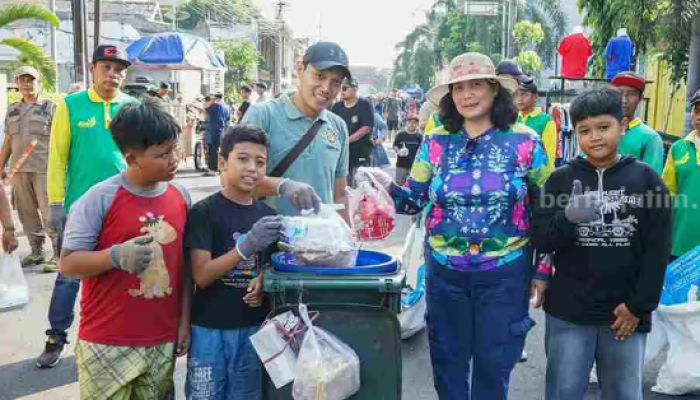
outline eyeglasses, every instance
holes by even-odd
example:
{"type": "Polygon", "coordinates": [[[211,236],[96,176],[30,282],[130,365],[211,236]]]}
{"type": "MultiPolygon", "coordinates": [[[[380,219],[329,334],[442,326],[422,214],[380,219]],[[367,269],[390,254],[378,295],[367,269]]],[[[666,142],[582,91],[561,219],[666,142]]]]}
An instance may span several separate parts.
{"type": "Polygon", "coordinates": [[[342,91],[345,91],[351,88],[355,88],[351,86],[343,86],[342,89],[342,91]]]}

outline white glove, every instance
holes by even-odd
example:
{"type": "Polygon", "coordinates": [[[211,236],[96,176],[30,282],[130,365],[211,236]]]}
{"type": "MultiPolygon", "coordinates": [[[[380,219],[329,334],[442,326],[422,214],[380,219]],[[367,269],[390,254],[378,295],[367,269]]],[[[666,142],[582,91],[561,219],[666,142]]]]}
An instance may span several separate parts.
{"type": "Polygon", "coordinates": [[[382,170],[376,167],[360,167],[357,171],[356,176],[356,180],[359,182],[368,181],[372,183],[376,183],[387,190],[393,182],[392,178],[389,174],[382,170]]]}
{"type": "Polygon", "coordinates": [[[403,148],[399,150],[397,154],[401,157],[407,157],[409,154],[409,150],[407,148],[403,148]]]}

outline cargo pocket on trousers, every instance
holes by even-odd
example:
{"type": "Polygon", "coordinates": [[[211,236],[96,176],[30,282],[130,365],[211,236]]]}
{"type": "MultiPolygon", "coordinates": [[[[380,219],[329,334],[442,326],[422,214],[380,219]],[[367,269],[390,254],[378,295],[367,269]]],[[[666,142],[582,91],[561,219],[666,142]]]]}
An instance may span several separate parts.
{"type": "Polygon", "coordinates": [[[510,334],[514,336],[521,337],[525,337],[530,330],[537,324],[528,314],[520,320],[510,323],[510,334]]]}

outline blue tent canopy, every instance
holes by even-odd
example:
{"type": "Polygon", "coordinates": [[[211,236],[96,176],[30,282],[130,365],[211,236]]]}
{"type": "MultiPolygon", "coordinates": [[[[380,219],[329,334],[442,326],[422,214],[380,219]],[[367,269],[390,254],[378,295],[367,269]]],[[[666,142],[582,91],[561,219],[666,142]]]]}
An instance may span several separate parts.
{"type": "Polygon", "coordinates": [[[131,44],[127,49],[128,58],[135,66],[145,69],[192,70],[219,70],[226,69],[226,64],[220,55],[214,50],[210,44],[200,37],[185,33],[171,32],[143,37],[131,44]]]}

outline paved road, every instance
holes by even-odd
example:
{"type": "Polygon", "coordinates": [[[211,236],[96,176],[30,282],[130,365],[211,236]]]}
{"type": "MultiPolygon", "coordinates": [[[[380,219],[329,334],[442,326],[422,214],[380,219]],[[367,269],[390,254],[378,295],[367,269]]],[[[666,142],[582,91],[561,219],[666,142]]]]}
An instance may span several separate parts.
{"type": "MultiPolygon", "coordinates": [[[[25,275],[29,283],[32,296],[30,304],[21,309],[0,313],[0,400],[31,399],[54,400],[73,400],[78,398],[77,375],[73,353],[73,344],[68,345],[61,363],[53,370],[38,370],[35,366],[35,358],[43,348],[44,331],[47,327],[46,316],[55,274],[41,274],[40,268],[25,269],[25,275]]],[[[544,369],[542,313],[536,310],[533,314],[538,324],[528,338],[527,347],[531,360],[518,366],[512,378],[510,400],[541,400],[543,395],[544,369]]],[[[432,400],[437,399],[432,387],[426,334],[422,333],[403,343],[403,398],[409,400],[432,400]]],[[[178,175],[177,181],[189,188],[194,199],[198,200],[217,190],[217,178],[204,178],[195,173],[186,172],[178,175]]],[[[398,255],[410,221],[406,218],[401,217],[397,229],[382,247],[388,252],[398,255]]],[[[645,383],[647,399],[665,399],[666,397],[649,393],[648,388],[653,384],[653,376],[659,367],[657,362],[649,368],[645,383]]],[[[182,390],[184,379],[184,360],[180,360],[177,367],[176,378],[178,389],[178,399],[183,399],[182,390]]],[[[29,249],[25,238],[21,238],[20,254],[27,254],[29,249]]],[[[594,400],[596,391],[592,391],[586,400],[594,400]]],[[[71,341],[75,340],[75,327],[70,332],[71,341]]],[[[700,396],[682,397],[691,400],[700,400],[700,396]]]]}

